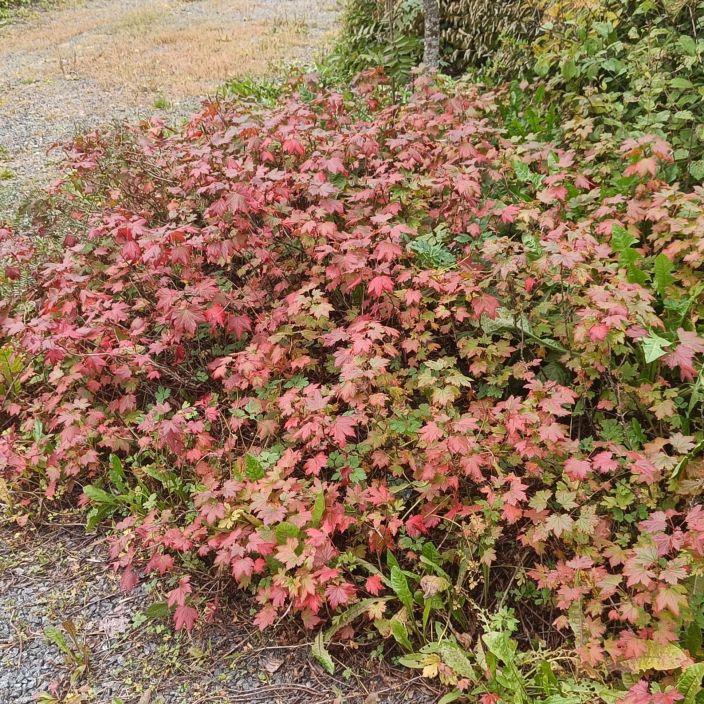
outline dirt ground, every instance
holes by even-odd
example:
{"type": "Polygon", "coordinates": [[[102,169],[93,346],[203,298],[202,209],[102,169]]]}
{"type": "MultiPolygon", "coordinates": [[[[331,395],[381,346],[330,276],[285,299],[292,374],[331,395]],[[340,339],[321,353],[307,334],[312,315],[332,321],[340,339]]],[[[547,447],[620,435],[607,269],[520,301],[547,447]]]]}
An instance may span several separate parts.
{"type": "Polygon", "coordinates": [[[251,622],[251,603],[239,594],[224,595],[224,608],[212,624],[200,624],[191,635],[174,632],[166,618],[149,606],[164,599],[153,582],[143,576],[135,590],[127,594],[119,589],[119,576],[109,568],[104,536],[86,534],[81,525],[61,518],[50,525],[22,528],[0,524],[0,704],[195,704],[431,704],[439,695],[409,671],[399,671],[368,658],[368,649],[335,648],[337,667],[334,677],[327,674],[310,655],[310,636],[291,623],[261,635],[251,622]]]}
{"type": "Polygon", "coordinates": [[[133,119],[157,113],[174,120],[187,115],[228,78],[266,74],[283,64],[306,62],[315,56],[332,34],[338,11],[337,0],[86,0],[79,2],[72,0],[51,8],[18,15],[15,21],[0,27],[0,219],[6,218],[34,186],[46,183],[52,176],[56,155],[48,150],[54,144],[68,139],[78,130],[121,119],[133,119]]]}

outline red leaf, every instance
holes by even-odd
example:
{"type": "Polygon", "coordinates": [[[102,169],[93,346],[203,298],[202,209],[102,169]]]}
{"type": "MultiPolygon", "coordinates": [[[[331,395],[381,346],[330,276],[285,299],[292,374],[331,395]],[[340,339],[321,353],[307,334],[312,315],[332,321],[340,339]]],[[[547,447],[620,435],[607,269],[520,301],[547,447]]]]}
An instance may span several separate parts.
{"type": "Polygon", "coordinates": [[[123,591],[128,592],[132,590],[136,586],[138,582],[138,578],[135,572],[131,568],[127,568],[122,574],[120,582],[120,586],[123,591]]]}
{"type": "Polygon", "coordinates": [[[277,614],[277,609],[271,605],[266,605],[258,612],[253,621],[256,626],[262,631],[275,622],[277,614]]]}
{"type": "Polygon", "coordinates": [[[283,141],[283,151],[289,154],[297,155],[301,155],[301,156],[305,154],[305,150],[303,146],[297,139],[293,138],[289,138],[283,141]]]}
{"type": "Polygon", "coordinates": [[[365,583],[365,590],[369,593],[375,596],[379,595],[383,591],[384,587],[381,577],[378,575],[373,575],[368,577],[365,583]]]}
{"type": "Polygon", "coordinates": [[[243,557],[232,561],[231,565],[232,573],[236,580],[241,583],[245,581],[248,578],[252,576],[254,569],[254,561],[249,557],[243,557]]]}
{"type": "Polygon", "coordinates": [[[500,305],[499,301],[493,296],[489,294],[483,294],[476,298],[472,299],[471,304],[472,309],[476,317],[480,317],[482,314],[486,314],[492,320],[496,318],[497,310],[499,309],[500,305]]]}
{"type": "Polygon", "coordinates": [[[203,316],[189,308],[175,309],[171,314],[171,318],[177,331],[181,332],[185,332],[192,336],[196,332],[198,324],[204,320],[203,316]]]}
{"type": "Polygon", "coordinates": [[[382,275],[374,278],[370,281],[367,287],[367,290],[370,295],[377,298],[382,296],[386,292],[393,292],[394,288],[393,280],[389,276],[382,275]]]}
{"type": "Polygon", "coordinates": [[[186,629],[190,633],[198,617],[198,613],[196,609],[187,605],[179,605],[174,612],[174,621],[176,630],[186,629]]]}
{"type": "Polygon", "coordinates": [[[182,577],[179,582],[178,586],[169,592],[167,594],[167,602],[170,607],[177,606],[182,606],[185,604],[187,596],[192,592],[192,588],[189,582],[189,577],[182,577]]]}
{"type": "Polygon", "coordinates": [[[173,557],[171,555],[160,553],[155,553],[149,561],[145,569],[146,572],[156,571],[162,575],[171,570],[174,563],[173,557]]]}
{"type": "Polygon", "coordinates": [[[215,304],[206,310],[205,315],[206,321],[214,327],[222,327],[225,323],[225,309],[219,304],[215,304]]]}
{"type": "Polygon", "coordinates": [[[355,428],[357,421],[355,417],[351,416],[343,416],[341,415],[336,418],[332,425],[331,429],[333,437],[340,448],[344,448],[347,444],[347,438],[353,437],[355,434],[355,428]]]}
{"type": "Polygon", "coordinates": [[[589,460],[582,460],[571,458],[565,462],[565,474],[574,481],[579,481],[585,479],[588,474],[591,470],[591,464],[589,460]]]}
{"type": "Polygon", "coordinates": [[[353,584],[346,583],[328,585],[325,591],[325,595],[328,602],[333,609],[335,609],[342,605],[348,604],[355,596],[356,590],[353,584]]]}
{"type": "Polygon", "coordinates": [[[425,444],[430,444],[444,438],[444,433],[434,421],[429,421],[419,430],[419,437],[425,444]]]}

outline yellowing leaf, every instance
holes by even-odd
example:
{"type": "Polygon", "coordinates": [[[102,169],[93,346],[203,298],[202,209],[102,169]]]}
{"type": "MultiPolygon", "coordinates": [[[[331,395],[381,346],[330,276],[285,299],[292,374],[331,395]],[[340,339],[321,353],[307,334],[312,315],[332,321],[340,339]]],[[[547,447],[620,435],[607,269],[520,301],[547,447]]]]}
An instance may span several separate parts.
{"type": "Polygon", "coordinates": [[[679,669],[686,666],[691,661],[687,654],[678,645],[671,643],[665,645],[651,641],[646,642],[646,650],[644,654],[633,659],[629,664],[633,672],[638,673],[644,672],[649,670],[664,671],[662,672],[679,669]]]}

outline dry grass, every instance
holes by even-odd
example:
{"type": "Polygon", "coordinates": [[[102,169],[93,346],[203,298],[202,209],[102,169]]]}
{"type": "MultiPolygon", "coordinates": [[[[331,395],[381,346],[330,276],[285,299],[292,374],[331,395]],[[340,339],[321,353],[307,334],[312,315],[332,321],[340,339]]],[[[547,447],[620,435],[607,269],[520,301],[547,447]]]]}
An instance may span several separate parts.
{"type": "Polygon", "coordinates": [[[104,89],[135,96],[145,93],[164,93],[175,99],[207,93],[226,78],[240,75],[265,73],[276,63],[310,53],[311,35],[306,17],[287,14],[286,3],[271,5],[270,16],[265,18],[253,0],[202,0],[196,3],[179,0],[162,0],[155,2],[114,2],[107,5],[80,4],[35,18],[30,24],[12,26],[0,31],[0,63],[4,54],[27,55],[38,51],[46,55],[38,61],[27,61],[17,68],[14,76],[6,76],[7,85],[18,82],[49,81],[71,77],[93,79],[104,89]]]}

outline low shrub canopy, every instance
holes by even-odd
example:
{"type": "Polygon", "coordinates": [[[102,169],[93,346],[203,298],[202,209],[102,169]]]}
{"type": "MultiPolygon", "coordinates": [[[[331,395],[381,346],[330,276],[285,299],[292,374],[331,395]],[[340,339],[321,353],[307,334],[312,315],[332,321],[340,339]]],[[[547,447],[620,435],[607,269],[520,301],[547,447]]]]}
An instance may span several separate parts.
{"type": "MultiPolygon", "coordinates": [[[[673,180],[672,149],[658,137],[594,143],[575,135],[568,147],[507,137],[501,115],[506,115],[505,94],[421,84],[407,106],[386,105],[383,88],[368,77],[355,101],[306,86],[271,109],[241,111],[228,104],[209,104],[176,134],[155,120],[135,130],[89,135],[70,151],[70,172],[56,195],[69,224],[63,254],[39,269],[20,302],[8,297],[1,315],[6,375],[0,467],[20,517],[32,502],[79,501],[88,507],[90,524],[119,519],[111,553],[125,588],[135,586],[142,571],[166,576],[176,625],[190,629],[204,609],[183,567],[199,560],[255,595],[262,629],[292,610],[312,629],[338,613],[335,630],[367,620],[409,652],[427,639],[435,642],[404,661],[450,683],[495,697],[513,687],[508,676],[483,684],[482,674],[516,654],[505,635],[514,628],[522,645],[574,643],[582,668],[592,673],[621,671],[632,679],[685,668],[700,655],[703,618],[699,579],[704,563],[702,392],[703,193],[682,191],[673,180]]],[[[5,258],[27,257],[27,245],[5,228],[1,239],[5,258]]],[[[651,701],[639,684],[630,701],[651,701]]]]}

